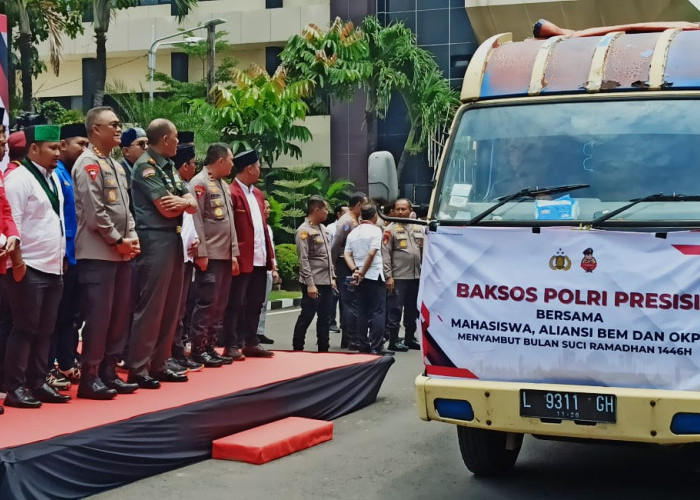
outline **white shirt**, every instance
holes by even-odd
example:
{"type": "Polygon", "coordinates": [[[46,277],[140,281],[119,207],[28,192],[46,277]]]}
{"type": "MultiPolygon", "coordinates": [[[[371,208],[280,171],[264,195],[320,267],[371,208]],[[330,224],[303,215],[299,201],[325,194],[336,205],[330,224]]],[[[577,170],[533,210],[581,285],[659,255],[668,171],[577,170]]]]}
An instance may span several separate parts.
{"type": "Polygon", "coordinates": [[[257,199],[253,193],[254,185],[248,187],[237,178],[235,179],[245,194],[249,208],[253,224],[254,232],[254,255],[253,266],[266,267],[266,249],[264,232],[263,219],[257,199]]]}
{"type": "Polygon", "coordinates": [[[193,215],[185,212],[183,214],[183,222],[181,228],[181,236],[184,254],[184,263],[193,262],[193,258],[189,255],[188,250],[194,241],[198,236],[195,228],[193,215]]]}
{"type": "Polygon", "coordinates": [[[370,267],[365,274],[364,278],[372,280],[384,279],[381,251],[382,235],[381,229],[374,224],[362,222],[348,234],[345,247],[345,255],[352,254],[353,259],[356,267],[362,269],[370,250],[375,249],[377,250],[370,267]]]}
{"type": "MultiPolygon", "coordinates": [[[[270,240],[272,248],[273,248],[273,253],[275,250],[274,239],[273,232],[272,228],[268,225],[267,227],[270,240]]],[[[276,255],[273,254],[273,258],[274,268],[277,269],[277,266],[276,255]]],[[[268,274],[271,275],[273,271],[268,271],[268,274]]]]}
{"type": "Polygon", "coordinates": [[[326,230],[329,235],[330,239],[330,243],[332,244],[334,238],[336,233],[337,225],[337,220],[332,223],[326,226],[326,230]]]}
{"type": "MultiPolygon", "coordinates": [[[[55,213],[48,197],[35,177],[23,166],[17,166],[5,179],[6,197],[12,209],[12,215],[20,234],[22,243],[21,247],[23,259],[27,266],[42,272],[58,275],[63,275],[63,262],[66,250],[65,231],[61,217],[55,213]]],[[[49,175],[47,170],[38,165],[34,164],[52,186],[49,178],[53,179],[59,199],[59,213],[63,215],[63,207],[64,201],[59,179],[53,170],[49,175]]],[[[12,266],[8,258],[8,267],[12,266]]]]}

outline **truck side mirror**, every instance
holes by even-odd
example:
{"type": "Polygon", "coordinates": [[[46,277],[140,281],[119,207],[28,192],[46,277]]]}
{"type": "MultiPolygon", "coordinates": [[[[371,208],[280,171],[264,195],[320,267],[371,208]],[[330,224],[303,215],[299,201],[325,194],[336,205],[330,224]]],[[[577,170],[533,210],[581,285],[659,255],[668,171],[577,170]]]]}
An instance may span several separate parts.
{"type": "Polygon", "coordinates": [[[395,162],[391,153],[387,151],[377,151],[370,155],[368,161],[368,186],[370,199],[382,199],[391,202],[395,201],[398,197],[398,182],[395,162]]]}

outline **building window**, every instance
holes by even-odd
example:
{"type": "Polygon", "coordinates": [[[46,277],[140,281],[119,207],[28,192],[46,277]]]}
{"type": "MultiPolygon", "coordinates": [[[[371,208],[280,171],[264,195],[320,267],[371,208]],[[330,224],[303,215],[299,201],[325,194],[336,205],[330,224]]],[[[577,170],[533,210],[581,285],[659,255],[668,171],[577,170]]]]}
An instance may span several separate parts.
{"type": "Polygon", "coordinates": [[[267,9],[283,8],[283,0],[266,0],[265,4],[266,8],[267,9]]]}

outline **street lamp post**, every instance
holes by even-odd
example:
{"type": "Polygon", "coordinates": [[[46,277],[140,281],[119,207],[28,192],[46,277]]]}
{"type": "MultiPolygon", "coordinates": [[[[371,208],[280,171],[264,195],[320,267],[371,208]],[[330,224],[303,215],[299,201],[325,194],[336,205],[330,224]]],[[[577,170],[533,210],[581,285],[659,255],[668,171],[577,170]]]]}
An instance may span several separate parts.
{"type": "MultiPolygon", "coordinates": [[[[156,61],[156,51],[162,45],[175,42],[166,42],[166,40],[202,29],[207,29],[208,51],[208,61],[210,61],[211,66],[210,70],[212,83],[213,81],[213,54],[215,53],[214,38],[215,26],[225,23],[225,19],[217,18],[205,22],[197,27],[164,36],[154,40],[151,45],[148,52],[149,89],[149,101],[153,103],[154,95],[154,81],[156,61]]],[[[208,90],[212,87],[209,86],[209,74],[207,80],[208,90]]]]}

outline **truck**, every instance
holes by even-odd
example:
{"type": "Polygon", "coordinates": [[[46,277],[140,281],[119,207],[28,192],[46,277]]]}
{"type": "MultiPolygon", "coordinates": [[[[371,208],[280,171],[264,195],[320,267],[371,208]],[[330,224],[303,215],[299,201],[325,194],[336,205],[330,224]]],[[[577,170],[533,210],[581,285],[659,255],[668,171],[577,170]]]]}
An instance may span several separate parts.
{"type": "MultiPolygon", "coordinates": [[[[496,475],[514,466],[526,433],[539,438],[577,441],[608,441],[674,445],[700,441],[700,124],[700,66],[695,55],[700,51],[700,31],[694,23],[650,23],[541,36],[514,43],[510,34],[498,34],[483,42],[472,57],[463,82],[460,104],[438,165],[429,210],[418,304],[424,369],[414,383],[419,418],[456,425],[460,453],[467,468],[475,475],[496,475]]],[[[392,184],[390,173],[371,172],[370,183],[392,184]]]]}

